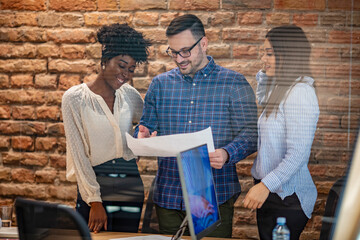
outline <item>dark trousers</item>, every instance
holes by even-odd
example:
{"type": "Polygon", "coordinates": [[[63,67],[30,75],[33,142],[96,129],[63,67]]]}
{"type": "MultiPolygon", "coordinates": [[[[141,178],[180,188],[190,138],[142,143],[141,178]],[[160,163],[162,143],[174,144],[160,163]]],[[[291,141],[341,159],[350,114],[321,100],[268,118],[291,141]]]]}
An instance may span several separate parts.
{"type": "MultiPolygon", "coordinates": [[[[156,212],[158,218],[159,226],[159,230],[161,234],[174,235],[178,230],[182,222],[186,215],[186,212],[184,211],[173,209],[169,209],[163,208],[155,204],[156,212]]],[[[221,224],[212,232],[206,236],[212,237],[227,238],[232,238],[232,222],[234,210],[234,204],[238,196],[234,196],[227,201],[219,206],[219,210],[221,219],[221,224]]],[[[190,235],[188,227],[186,229],[184,235],[190,235]]]]}
{"type": "MultiPolygon", "coordinates": [[[[96,175],[97,182],[99,182],[102,202],[108,218],[107,231],[128,232],[138,232],[139,223],[140,221],[144,198],[143,184],[138,171],[137,165],[135,160],[126,161],[123,159],[115,159],[96,166],[93,168],[96,175]]],[[[87,223],[89,219],[90,206],[82,200],[80,193],[78,191],[76,210],[81,214],[87,223]]]]}
{"type": "Polygon", "coordinates": [[[276,193],[270,193],[267,199],[261,208],[257,210],[257,224],[260,237],[261,240],[272,240],[272,231],[276,225],[276,221],[277,217],[286,217],[286,224],[290,231],[290,240],[298,240],[308,220],[301,207],[299,199],[295,193],[287,197],[283,201],[276,193]]]}

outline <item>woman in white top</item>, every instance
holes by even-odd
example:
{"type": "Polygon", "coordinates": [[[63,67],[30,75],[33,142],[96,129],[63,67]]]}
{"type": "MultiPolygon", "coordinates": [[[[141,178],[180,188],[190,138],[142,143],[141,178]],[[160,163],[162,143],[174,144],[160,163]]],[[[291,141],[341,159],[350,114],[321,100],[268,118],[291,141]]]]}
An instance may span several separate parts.
{"type": "Polygon", "coordinates": [[[261,59],[265,66],[257,75],[258,86],[257,91],[257,99],[263,110],[258,120],[258,153],[251,171],[256,183],[249,191],[244,200],[244,206],[251,209],[257,209],[257,221],[260,239],[272,239],[272,230],[276,224],[277,217],[286,217],[286,223],[290,230],[290,239],[298,239],[312,213],[317,196],[317,191],[307,166],[310,154],[319,115],[319,106],[309,67],[309,61],[311,50],[310,44],[301,28],[293,25],[274,28],[267,33],[263,48],[264,54],[261,59]]]}
{"type": "Polygon", "coordinates": [[[135,157],[126,145],[125,132],[131,132],[133,128],[133,122],[137,122],[141,117],[143,105],[143,100],[140,94],[126,82],[131,82],[137,65],[146,61],[149,53],[148,49],[150,42],[143,38],[142,34],[125,24],[112,24],[101,28],[97,33],[98,40],[102,45],[101,69],[97,77],[94,81],[75,86],[66,91],[62,100],[62,110],[67,146],[67,167],[66,174],[69,181],[77,181],[78,189],[77,210],[87,221],[90,230],[96,233],[103,229],[111,231],[137,231],[140,218],[143,199],[143,185],[138,172],[135,157]],[[132,194],[136,196],[138,209],[132,224],[134,229],[129,229],[127,224],[132,221],[124,219],[124,214],[130,216],[131,212],[125,213],[121,212],[124,201],[133,202],[132,194]],[[124,187],[131,188],[130,196],[124,196],[124,187]],[[124,168],[130,169],[131,178],[124,173],[124,168]]]}

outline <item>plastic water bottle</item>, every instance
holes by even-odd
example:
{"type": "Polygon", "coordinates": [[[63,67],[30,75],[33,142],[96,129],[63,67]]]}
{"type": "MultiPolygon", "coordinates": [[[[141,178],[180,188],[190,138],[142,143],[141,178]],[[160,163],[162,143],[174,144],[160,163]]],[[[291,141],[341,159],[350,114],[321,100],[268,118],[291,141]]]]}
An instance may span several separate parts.
{"type": "Polygon", "coordinates": [[[287,226],[286,225],[286,218],[282,217],[278,217],[277,220],[277,224],[273,230],[272,235],[272,239],[275,240],[290,240],[290,232],[287,226]]]}

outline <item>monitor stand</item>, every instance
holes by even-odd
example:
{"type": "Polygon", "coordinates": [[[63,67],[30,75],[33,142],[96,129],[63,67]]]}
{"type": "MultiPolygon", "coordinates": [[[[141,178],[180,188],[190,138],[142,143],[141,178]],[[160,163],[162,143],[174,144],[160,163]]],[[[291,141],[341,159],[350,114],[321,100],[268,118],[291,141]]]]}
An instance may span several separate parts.
{"type": "Polygon", "coordinates": [[[188,223],[188,219],[186,215],[178,230],[174,236],[173,236],[172,240],[181,240],[181,238],[183,235],[188,223]]]}

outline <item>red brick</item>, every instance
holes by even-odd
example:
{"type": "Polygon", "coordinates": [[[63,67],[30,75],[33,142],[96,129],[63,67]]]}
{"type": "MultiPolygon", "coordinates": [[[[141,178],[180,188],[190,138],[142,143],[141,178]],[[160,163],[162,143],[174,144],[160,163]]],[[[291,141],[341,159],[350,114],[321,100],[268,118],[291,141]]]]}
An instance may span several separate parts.
{"type": "Polygon", "coordinates": [[[38,45],[37,50],[37,54],[39,58],[42,58],[55,57],[55,58],[60,56],[60,51],[58,46],[54,44],[48,43],[44,43],[46,44],[42,44],[38,45]]]}
{"type": "Polygon", "coordinates": [[[237,15],[238,23],[240,26],[243,25],[253,25],[262,24],[263,20],[263,14],[260,12],[250,11],[246,11],[248,12],[239,12],[237,15]]]}
{"type": "Polygon", "coordinates": [[[72,186],[56,186],[50,185],[49,188],[49,192],[50,196],[60,199],[67,200],[71,200],[76,198],[77,194],[77,189],[76,185],[72,186]]]}
{"type": "Polygon", "coordinates": [[[60,116],[60,108],[57,106],[40,106],[42,107],[37,107],[36,112],[37,119],[46,120],[59,120],[60,116]]]}
{"type": "Polygon", "coordinates": [[[21,196],[29,198],[44,199],[48,199],[49,197],[46,192],[46,188],[44,185],[24,184],[10,184],[6,183],[4,184],[0,184],[0,195],[5,196],[21,196]]]}
{"type": "Polygon", "coordinates": [[[57,171],[53,169],[49,169],[45,168],[46,169],[36,171],[35,174],[35,178],[37,183],[54,183],[54,181],[57,176],[57,171]]]}
{"type": "Polygon", "coordinates": [[[64,93],[64,91],[50,91],[52,92],[48,92],[46,96],[46,103],[49,105],[60,105],[61,103],[62,97],[64,93]]]}
{"type": "Polygon", "coordinates": [[[323,29],[306,29],[305,32],[308,39],[311,43],[317,43],[315,42],[321,43],[325,43],[327,41],[327,37],[328,31],[323,29]]]}
{"type": "Polygon", "coordinates": [[[39,91],[29,90],[0,90],[0,103],[4,103],[8,104],[10,103],[29,104],[40,104],[44,103],[44,93],[39,91]]]}
{"type": "Polygon", "coordinates": [[[2,74],[0,74],[0,88],[8,88],[10,84],[8,75],[2,74]]]}
{"type": "Polygon", "coordinates": [[[61,23],[63,27],[70,28],[78,28],[84,26],[84,19],[83,14],[75,13],[66,13],[62,15],[61,19],[61,23]]]}
{"type": "Polygon", "coordinates": [[[73,86],[77,85],[81,83],[79,75],[76,75],[62,74],[59,79],[59,89],[64,90],[66,90],[73,86]]]}
{"type": "Polygon", "coordinates": [[[305,0],[301,1],[283,0],[275,0],[274,3],[274,7],[275,9],[286,10],[307,10],[316,11],[314,10],[324,11],[326,7],[326,3],[325,0],[305,0]]]}
{"type": "Polygon", "coordinates": [[[294,14],[293,17],[293,24],[297,25],[298,26],[315,26],[318,24],[318,20],[319,16],[318,14],[294,14]]]}
{"type": "Polygon", "coordinates": [[[163,29],[155,28],[157,29],[144,29],[141,31],[147,39],[149,39],[153,44],[157,44],[161,43],[163,44],[167,42],[167,39],[165,34],[165,30],[163,29]]]}
{"type": "Polygon", "coordinates": [[[328,13],[324,15],[321,15],[320,18],[320,24],[323,26],[332,26],[330,27],[337,26],[344,26],[346,23],[346,15],[338,13],[328,13]]]}
{"type": "Polygon", "coordinates": [[[42,11],[46,10],[46,1],[44,0],[39,0],[35,1],[31,0],[1,0],[0,3],[0,9],[5,10],[3,9],[16,10],[21,10],[38,11],[42,11]]]}
{"type": "Polygon", "coordinates": [[[39,60],[31,59],[27,60],[23,59],[10,59],[8,60],[0,60],[0,72],[5,72],[9,73],[18,72],[30,72],[34,73],[42,72],[46,71],[46,64],[47,64],[45,60],[39,60]]]}
{"type": "Polygon", "coordinates": [[[330,147],[347,147],[348,141],[349,138],[350,143],[353,143],[355,138],[353,134],[333,132],[325,132],[323,135],[323,146],[330,147]]]}
{"type": "Polygon", "coordinates": [[[49,9],[58,11],[62,12],[71,11],[92,11],[96,10],[96,0],[80,0],[76,1],[68,0],[49,0],[49,9]]]}
{"type": "Polygon", "coordinates": [[[164,10],[167,9],[167,1],[165,0],[129,0],[125,1],[120,1],[120,11],[126,11],[141,10],[160,9],[164,10]]]}
{"type": "Polygon", "coordinates": [[[211,11],[216,10],[220,8],[220,1],[218,0],[206,1],[208,0],[170,0],[169,3],[169,9],[172,10],[200,10],[211,11]]]}
{"type": "Polygon", "coordinates": [[[249,9],[255,9],[259,8],[264,9],[270,9],[272,1],[270,0],[259,0],[255,1],[243,0],[225,0],[227,1],[223,1],[222,6],[223,9],[230,10],[249,9]]]}
{"type": "Polygon", "coordinates": [[[340,61],[340,52],[339,48],[335,47],[330,47],[330,46],[328,47],[313,47],[312,50],[311,55],[311,59],[318,62],[320,59],[324,61],[324,60],[328,60],[330,62],[336,61],[340,61]]]}
{"type": "Polygon", "coordinates": [[[6,153],[2,153],[2,159],[4,164],[18,165],[22,159],[23,155],[23,154],[15,152],[8,152],[6,153]]]}
{"type": "Polygon", "coordinates": [[[26,88],[33,87],[33,76],[29,74],[18,74],[16,75],[12,75],[10,79],[12,89],[13,88],[26,88]]]}
{"type": "Polygon", "coordinates": [[[0,105],[0,118],[3,119],[9,119],[11,115],[11,110],[9,105],[0,105]]]}
{"type": "Polygon", "coordinates": [[[48,156],[44,154],[38,153],[26,153],[23,155],[23,159],[21,160],[21,164],[27,166],[41,166],[43,167],[47,165],[48,163],[48,156]]]}
{"type": "Polygon", "coordinates": [[[94,74],[96,73],[84,76],[83,81],[83,83],[86,83],[91,82],[95,80],[97,78],[98,74],[94,74]]]}
{"type": "Polygon", "coordinates": [[[87,45],[85,48],[85,53],[88,58],[95,59],[100,59],[101,57],[101,44],[97,43],[95,44],[87,45]]]}
{"type": "Polygon", "coordinates": [[[354,60],[359,60],[360,58],[360,48],[352,48],[350,52],[350,48],[341,48],[340,51],[340,56],[343,58],[348,58],[348,59],[352,58],[354,60]]]}
{"type": "Polygon", "coordinates": [[[35,110],[34,106],[14,106],[12,109],[12,115],[13,119],[25,120],[26,119],[34,120],[35,118],[35,110]]]}
{"type": "Polygon", "coordinates": [[[342,116],[341,121],[341,128],[346,129],[350,128],[351,129],[358,129],[359,124],[360,120],[359,116],[355,115],[350,115],[352,116],[345,115],[347,116],[342,116]]]}
{"type": "Polygon", "coordinates": [[[41,135],[45,133],[45,123],[35,122],[31,122],[23,121],[25,122],[13,121],[1,121],[0,124],[0,132],[3,134],[15,134],[36,135],[41,135]]]}
{"type": "Polygon", "coordinates": [[[150,84],[151,80],[151,78],[146,77],[144,78],[134,78],[133,81],[133,85],[136,89],[141,90],[145,90],[145,92],[148,88],[150,84]]]}
{"type": "Polygon", "coordinates": [[[149,62],[148,72],[150,76],[155,76],[166,71],[164,70],[166,69],[164,64],[160,62],[151,62],[150,64],[149,62]]]}
{"type": "Polygon", "coordinates": [[[340,127],[340,121],[341,117],[337,115],[330,115],[320,114],[319,119],[317,125],[318,128],[329,128],[336,129],[340,127]]]}
{"type": "Polygon", "coordinates": [[[66,153],[66,138],[64,137],[59,137],[57,140],[57,152],[61,154],[62,153],[66,153]]]}
{"type": "Polygon", "coordinates": [[[269,25],[283,25],[290,24],[290,14],[288,13],[282,13],[277,12],[273,13],[268,13],[266,16],[266,23],[269,25]]]}
{"type": "Polygon", "coordinates": [[[32,138],[33,137],[25,136],[13,136],[11,140],[12,144],[12,147],[17,150],[21,150],[32,151],[34,150],[34,142],[32,138]]]}
{"type": "Polygon", "coordinates": [[[0,30],[0,34],[2,34],[1,38],[6,41],[19,42],[37,42],[35,43],[43,42],[47,41],[46,32],[45,30],[40,28],[33,27],[31,28],[26,28],[6,29],[2,29],[0,30]]]}
{"type": "Polygon", "coordinates": [[[97,3],[98,7],[98,11],[103,11],[114,10],[118,10],[117,5],[117,1],[115,0],[98,0],[97,3]]]}
{"type": "Polygon", "coordinates": [[[232,12],[215,12],[210,18],[210,25],[213,26],[221,25],[225,26],[232,25],[235,23],[235,14],[232,12]]]}
{"type": "Polygon", "coordinates": [[[230,49],[230,45],[224,44],[215,44],[217,45],[211,44],[213,45],[209,45],[207,50],[207,54],[212,56],[212,57],[216,59],[219,58],[230,58],[231,54],[230,49]]]}
{"type": "Polygon", "coordinates": [[[351,40],[353,44],[359,44],[360,42],[360,31],[353,31],[352,33],[349,31],[345,31],[333,30],[329,32],[329,43],[351,43],[351,40]]]}
{"type": "Polygon", "coordinates": [[[331,187],[332,187],[333,183],[332,181],[325,181],[321,182],[315,182],[315,184],[317,188],[318,194],[328,194],[331,187]]]}
{"type": "Polygon", "coordinates": [[[71,59],[83,59],[85,56],[85,46],[83,45],[78,45],[72,44],[74,45],[63,44],[60,49],[61,51],[60,57],[62,58],[71,59]]]}
{"type": "Polygon", "coordinates": [[[242,42],[242,43],[247,42],[252,42],[250,43],[257,42],[263,42],[265,38],[265,31],[261,30],[262,29],[244,28],[240,28],[242,29],[236,28],[224,28],[222,32],[222,36],[223,40],[230,40],[242,42]]]}
{"type": "Polygon", "coordinates": [[[30,26],[37,26],[36,13],[30,12],[14,12],[10,13],[2,13],[2,17],[0,20],[0,25],[10,27],[30,26]]]}
{"type": "Polygon", "coordinates": [[[0,136],[0,148],[3,149],[9,149],[10,145],[10,137],[0,136]]]}
{"type": "Polygon", "coordinates": [[[157,26],[158,24],[159,17],[159,13],[155,12],[136,12],[134,18],[134,22],[135,26],[157,26]]]}
{"type": "Polygon", "coordinates": [[[0,44],[0,56],[4,58],[35,58],[36,54],[36,46],[32,44],[17,45],[11,44],[0,44]]]}
{"type": "Polygon", "coordinates": [[[57,169],[65,169],[66,167],[66,156],[64,155],[50,155],[49,158],[50,162],[50,166],[57,169]]]}
{"type": "Polygon", "coordinates": [[[245,59],[243,58],[250,59],[257,59],[259,50],[257,46],[251,45],[236,45],[234,46],[233,47],[233,57],[236,58],[245,59]]]}
{"type": "Polygon", "coordinates": [[[11,177],[13,181],[17,182],[26,183],[33,183],[35,180],[35,176],[33,171],[29,169],[19,168],[15,169],[13,169],[11,173],[11,177]]]}
{"type": "Polygon", "coordinates": [[[53,41],[56,43],[92,43],[96,41],[95,33],[93,30],[87,29],[63,29],[61,30],[48,30],[47,33],[48,41],[53,41]]]}
{"type": "Polygon", "coordinates": [[[108,16],[108,24],[119,23],[126,23],[131,26],[132,21],[133,19],[133,15],[130,13],[109,13],[108,16]]]}
{"type": "Polygon", "coordinates": [[[49,13],[45,12],[47,13],[38,13],[37,19],[39,27],[56,27],[60,26],[61,20],[61,15],[53,12],[49,13]]]}
{"type": "Polygon", "coordinates": [[[61,72],[82,73],[88,73],[96,70],[96,66],[97,66],[93,60],[71,60],[73,61],[59,59],[57,60],[50,60],[48,66],[49,70],[55,72],[61,72]]]}
{"type": "Polygon", "coordinates": [[[54,74],[50,75],[43,74],[39,74],[35,76],[35,86],[36,88],[51,89],[56,89],[57,87],[57,75],[54,74]]]}
{"type": "Polygon", "coordinates": [[[345,0],[328,0],[328,7],[330,11],[333,10],[349,10],[356,11],[360,10],[360,3],[359,1],[345,0]]]}
{"type": "Polygon", "coordinates": [[[85,13],[84,16],[84,21],[86,26],[97,26],[97,27],[108,24],[108,14],[106,13],[101,12],[101,13],[96,12],[92,12],[90,13],[85,13]]]}
{"type": "Polygon", "coordinates": [[[46,132],[48,135],[55,136],[65,136],[65,133],[63,123],[55,123],[53,124],[48,124],[47,127],[46,132]]]}
{"type": "Polygon", "coordinates": [[[11,179],[11,168],[5,167],[7,168],[2,167],[1,169],[0,167],[0,180],[5,181],[10,181],[11,179]]]}
{"type": "Polygon", "coordinates": [[[160,15],[160,19],[159,21],[161,26],[166,27],[167,27],[174,18],[179,16],[183,15],[182,13],[178,12],[167,12],[165,13],[161,13],[160,15]]]}

